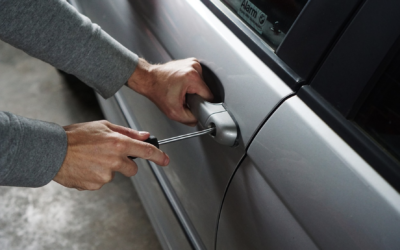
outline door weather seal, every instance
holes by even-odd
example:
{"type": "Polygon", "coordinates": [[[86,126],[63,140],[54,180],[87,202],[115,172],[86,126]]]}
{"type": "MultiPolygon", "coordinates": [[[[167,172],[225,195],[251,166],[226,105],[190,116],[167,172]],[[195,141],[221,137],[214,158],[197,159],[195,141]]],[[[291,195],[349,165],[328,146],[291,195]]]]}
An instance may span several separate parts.
{"type": "Polygon", "coordinates": [[[294,96],[295,96],[295,93],[291,93],[280,101],[273,109],[267,117],[266,117],[257,130],[253,135],[248,144],[245,151],[246,151],[236,166],[236,167],[229,180],[224,192],[223,198],[221,202],[220,208],[217,220],[216,231],[214,245],[214,249],[216,250],[217,248],[217,239],[220,219],[224,202],[225,199],[230,185],[238,169],[241,165],[244,160],[247,156],[247,152],[249,147],[252,143],[254,139],[257,135],[266,122],[285,101],[294,96]]]}
{"type": "MultiPolygon", "coordinates": [[[[160,170],[157,165],[147,160],[147,164],[148,163],[168,202],[183,231],[189,243],[193,249],[200,250],[206,249],[206,248],[200,237],[191,222],[190,218],[186,213],[176,194],[173,190],[173,188],[169,182],[164,172],[160,170]]],[[[117,103],[120,109],[123,114],[126,121],[130,128],[140,130],[138,124],[130,113],[128,108],[125,103],[124,99],[119,90],[114,96],[117,103]]]]}

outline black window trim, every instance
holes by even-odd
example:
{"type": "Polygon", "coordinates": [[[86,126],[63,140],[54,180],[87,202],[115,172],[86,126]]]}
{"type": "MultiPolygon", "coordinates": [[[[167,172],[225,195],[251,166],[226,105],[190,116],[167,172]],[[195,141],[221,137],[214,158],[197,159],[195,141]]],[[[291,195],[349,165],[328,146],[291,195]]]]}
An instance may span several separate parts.
{"type": "Polygon", "coordinates": [[[286,83],[290,86],[296,86],[303,83],[303,79],[292,70],[286,63],[281,60],[267,44],[246,25],[224,4],[218,0],[201,0],[238,38],[245,44],[250,48],[250,50],[258,57],[269,67],[286,83]]]}
{"type": "Polygon", "coordinates": [[[399,162],[392,156],[381,146],[367,134],[351,121],[344,118],[342,114],[340,113],[310,86],[302,86],[297,95],[309,107],[334,131],[368,163],[373,168],[395,189],[400,193],[400,173],[399,162]]]}
{"type": "Polygon", "coordinates": [[[382,64],[391,59],[391,54],[399,48],[398,42],[400,41],[400,16],[397,10],[400,10],[400,1],[396,0],[387,0],[384,5],[380,0],[369,0],[363,6],[336,44],[321,66],[317,73],[311,81],[310,86],[314,89],[340,112],[345,118],[351,118],[354,114],[354,109],[359,107],[362,102],[376,83],[382,70],[382,64]],[[376,13],[382,13],[377,19],[373,18],[376,13]]]}
{"type": "Polygon", "coordinates": [[[400,193],[400,161],[393,156],[381,145],[353,121],[361,106],[378,82],[382,74],[400,48],[400,16],[397,12],[400,8],[400,0],[390,0],[383,3],[379,0],[368,0],[363,5],[335,45],[308,86],[302,86],[298,93],[298,97],[303,101],[369,164],[376,171],[395,189],[400,193]]]}
{"type": "Polygon", "coordinates": [[[297,91],[308,79],[319,64],[345,26],[363,0],[309,0],[283,41],[281,45],[277,48],[276,53],[256,34],[245,24],[223,3],[219,0],[201,0],[244,44],[283,80],[292,90],[297,91]],[[319,11],[324,9],[324,13],[319,11]]]}

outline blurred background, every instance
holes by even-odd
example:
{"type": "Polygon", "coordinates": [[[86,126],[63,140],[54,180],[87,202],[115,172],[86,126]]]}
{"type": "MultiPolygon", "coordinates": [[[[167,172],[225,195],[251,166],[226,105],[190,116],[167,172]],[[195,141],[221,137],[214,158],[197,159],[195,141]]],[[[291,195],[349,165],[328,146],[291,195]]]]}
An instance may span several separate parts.
{"type": "MultiPolygon", "coordinates": [[[[66,188],[52,181],[44,187],[38,188],[0,187],[0,249],[14,250],[47,249],[94,249],[99,250],[120,249],[161,249],[160,245],[134,188],[129,178],[117,173],[113,181],[98,191],[80,191],[66,188]]],[[[0,110],[27,117],[56,123],[63,126],[71,124],[104,119],[93,90],[88,87],[72,76],[61,73],[48,64],[36,59],[13,47],[0,41],[0,110]]]]}

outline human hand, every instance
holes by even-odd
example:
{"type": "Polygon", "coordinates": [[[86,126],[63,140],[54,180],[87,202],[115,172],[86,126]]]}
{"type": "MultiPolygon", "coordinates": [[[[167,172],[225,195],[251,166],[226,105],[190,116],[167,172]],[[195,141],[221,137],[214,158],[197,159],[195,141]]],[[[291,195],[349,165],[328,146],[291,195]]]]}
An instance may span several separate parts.
{"type": "Polygon", "coordinates": [[[136,163],[127,157],[132,156],[150,160],[161,166],[165,166],[169,164],[169,157],[153,145],[143,142],[151,135],[147,132],[140,132],[127,128],[113,124],[107,121],[96,121],[87,123],[74,124],[64,127],[68,140],[68,147],[66,156],[62,165],[54,180],[64,186],[81,190],[97,190],[113,179],[115,170],[129,177],[134,176],[138,170],[136,163]]]}
{"type": "Polygon", "coordinates": [[[202,68],[198,60],[194,58],[173,61],[160,65],[152,65],[148,63],[143,59],[139,59],[139,63],[135,71],[128,81],[128,86],[135,91],[145,96],[158,106],[158,108],[166,114],[170,119],[192,126],[197,125],[197,120],[188,108],[186,104],[186,94],[197,94],[206,100],[211,101],[214,97],[202,78],[202,68]]]}

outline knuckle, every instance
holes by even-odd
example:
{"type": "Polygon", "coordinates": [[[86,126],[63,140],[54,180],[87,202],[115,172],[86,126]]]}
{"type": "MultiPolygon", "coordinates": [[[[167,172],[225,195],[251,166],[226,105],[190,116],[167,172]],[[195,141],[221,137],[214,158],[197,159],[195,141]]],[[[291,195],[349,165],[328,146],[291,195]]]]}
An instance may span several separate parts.
{"type": "Polygon", "coordinates": [[[106,136],[108,142],[114,144],[112,143],[117,143],[115,142],[119,141],[119,137],[117,133],[113,132],[112,133],[108,133],[106,136]]]}
{"type": "Polygon", "coordinates": [[[177,121],[179,120],[179,118],[176,113],[172,113],[167,116],[172,120],[177,121]]]}
{"type": "Polygon", "coordinates": [[[132,162],[132,164],[130,164],[130,167],[126,169],[127,170],[123,172],[124,175],[128,177],[131,177],[137,174],[138,170],[138,167],[135,162],[132,162]]]}
{"type": "Polygon", "coordinates": [[[112,160],[109,165],[112,170],[116,170],[116,171],[121,169],[122,164],[121,163],[119,159],[115,160],[112,160]]]}
{"type": "Polygon", "coordinates": [[[136,175],[138,171],[138,167],[135,165],[136,166],[132,167],[130,174],[129,172],[130,177],[135,176],[136,175]]]}
{"type": "Polygon", "coordinates": [[[197,68],[195,67],[200,68],[201,66],[202,65],[198,62],[197,61],[193,61],[192,63],[192,67],[197,68]]]}
{"type": "Polygon", "coordinates": [[[144,146],[146,147],[145,150],[145,157],[148,158],[149,158],[154,154],[155,150],[154,146],[153,146],[149,144],[149,145],[144,146]]]}
{"type": "Polygon", "coordinates": [[[115,142],[113,146],[114,146],[114,149],[120,152],[123,151],[124,147],[123,143],[119,141],[117,142],[115,142]]]}
{"type": "Polygon", "coordinates": [[[198,73],[194,68],[190,68],[186,73],[187,76],[190,77],[198,77],[198,73]]]}
{"type": "Polygon", "coordinates": [[[92,184],[88,190],[94,191],[97,190],[102,189],[100,188],[104,185],[102,184],[92,184]]]}
{"type": "Polygon", "coordinates": [[[88,191],[98,190],[96,189],[97,185],[98,184],[91,183],[86,183],[82,185],[80,186],[82,187],[78,188],[79,191],[90,190],[88,191]]]}
{"type": "Polygon", "coordinates": [[[103,175],[102,179],[102,183],[106,184],[107,183],[111,182],[112,180],[112,174],[111,173],[109,174],[103,175]]]}
{"type": "Polygon", "coordinates": [[[176,110],[173,109],[169,110],[169,111],[167,116],[171,119],[177,121],[179,120],[180,116],[176,110]]]}
{"type": "Polygon", "coordinates": [[[103,183],[98,181],[95,181],[87,183],[81,187],[85,190],[94,191],[94,190],[98,190],[106,183],[103,183]]]}
{"type": "Polygon", "coordinates": [[[126,148],[126,144],[124,140],[119,136],[118,135],[114,135],[111,140],[112,142],[112,146],[113,148],[111,149],[119,151],[120,152],[125,150],[126,148]]]}

